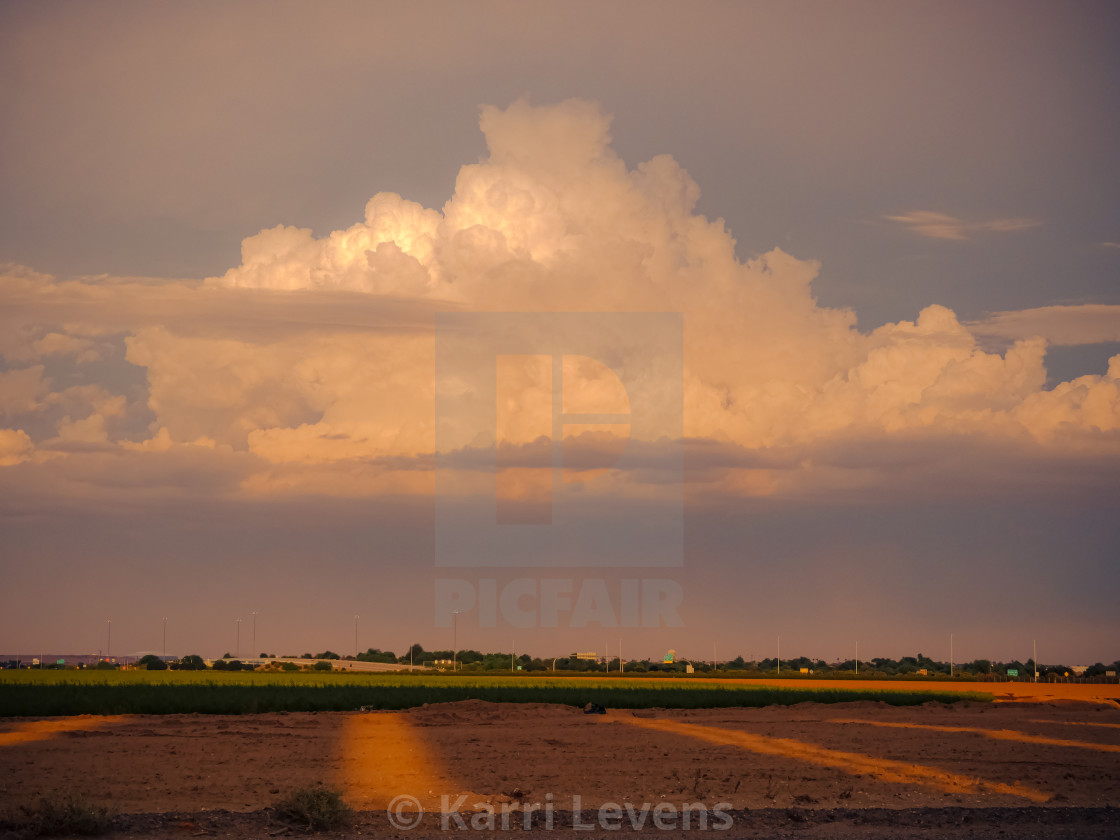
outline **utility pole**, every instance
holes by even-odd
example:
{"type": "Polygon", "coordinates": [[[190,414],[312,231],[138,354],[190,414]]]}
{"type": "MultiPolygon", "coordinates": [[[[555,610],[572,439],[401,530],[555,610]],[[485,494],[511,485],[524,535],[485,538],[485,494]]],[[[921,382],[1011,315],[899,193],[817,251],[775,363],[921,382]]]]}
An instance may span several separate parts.
{"type": "Polygon", "coordinates": [[[855,673],[858,677],[859,654],[859,650],[858,639],[856,642],[855,673]]]}
{"type": "Polygon", "coordinates": [[[258,655],[260,652],[257,646],[256,629],[256,617],[259,611],[253,610],[251,614],[252,616],[252,645],[254,652],[255,650],[258,655]]]}
{"type": "Polygon", "coordinates": [[[780,634],[777,638],[777,675],[780,676],[780,634]]]}
{"type": "Polygon", "coordinates": [[[111,619],[107,619],[107,636],[106,659],[109,660],[111,659],[111,619]]]}
{"type": "Polygon", "coordinates": [[[953,635],[951,632],[950,637],[950,676],[952,679],[953,673],[953,635]]]}
{"type": "Polygon", "coordinates": [[[237,659],[239,659],[240,630],[241,618],[235,618],[236,630],[236,634],[235,657],[237,659]]]}
{"type": "Polygon", "coordinates": [[[359,616],[354,614],[354,641],[355,659],[357,659],[359,647],[358,642],[358,626],[359,616]]]}
{"type": "Polygon", "coordinates": [[[1034,682],[1037,682],[1038,678],[1038,671],[1037,648],[1037,641],[1033,639],[1033,653],[1034,675],[1034,682]]]}
{"type": "Polygon", "coordinates": [[[166,657],[167,653],[166,637],[167,623],[167,618],[163,616],[162,620],[163,634],[163,643],[162,648],[163,652],[163,656],[166,657]]]}

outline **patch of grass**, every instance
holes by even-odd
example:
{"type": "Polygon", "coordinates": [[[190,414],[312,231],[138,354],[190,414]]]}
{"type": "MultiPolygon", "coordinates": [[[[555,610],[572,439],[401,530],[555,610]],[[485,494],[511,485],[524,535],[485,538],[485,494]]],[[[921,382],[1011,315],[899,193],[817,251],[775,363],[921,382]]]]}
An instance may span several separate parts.
{"type": "Polygon", "coordinates": [[[76,793],[51,797],[43,797],[35,806],[21,806],[21,815],[12,825],[16,837],[27,838],[50,836],[82,835],[89,836],[105,834],[113,825],[116,815],[111,809],[91,804],[85,797],[76,793]]]}
{"type": "Polygon", "coordinates": [[[315,831],[327,831],[335,828],[343,822],[351,811],[339,792],[332,789],[320,787],[294,789],[276,802],[274,807],[282,815],[300,823],[315,831]]]}

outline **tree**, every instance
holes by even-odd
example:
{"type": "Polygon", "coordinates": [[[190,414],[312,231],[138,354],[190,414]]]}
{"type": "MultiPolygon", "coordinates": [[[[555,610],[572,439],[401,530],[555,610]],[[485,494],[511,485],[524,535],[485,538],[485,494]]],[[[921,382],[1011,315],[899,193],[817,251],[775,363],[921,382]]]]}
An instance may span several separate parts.
{"type": "Polygon", "coordinates": [[[205,670],[207,666],[201,656],[192,654],[184,657],[176,664],[171,667],[175,670],[205,670]]]}
{"type": "Polygon", "coordinates": [[[139,660],[138,665],[148,670],[166,670],[168,666],[159,656],[152,654],[147,654],[139,660]]]}
{"type": "Polygon", "coordinates": [[[316,671],[329,671],[333,669],[330,663],[326,661],[318,661],[311,667],[316,671]]]}
{"type": "Polygon", "coordinates": [[[361,661],[381,663],[396,664],[398,660],[395,654],[390,651],[382,651],[376,648],[369,648],[366,652],[357,654],[357,659],[361,661]]]}

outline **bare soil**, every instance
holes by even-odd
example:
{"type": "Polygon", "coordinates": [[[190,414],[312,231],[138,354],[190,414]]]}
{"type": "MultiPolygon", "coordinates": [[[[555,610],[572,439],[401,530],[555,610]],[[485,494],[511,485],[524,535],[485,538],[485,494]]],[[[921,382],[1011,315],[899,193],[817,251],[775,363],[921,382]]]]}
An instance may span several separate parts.
{"type": "Polygon", "coordinates": [[[418,806],[426,812],[413,837],[441,832],[439,812],[455,810],[466,821],[489,808],[511,812],[512,829],[522,829],[524,809],[536,807],[532,833],[550,835],[540,820],[551,810],[556,830],[571,831],[573,810],[597,835],[610,829],[596,822],[599,807],[616,802],[628,833],[634,821],[658,837],[645,805],[680,815],[686,802],[730,813],[733,828],[723,836],[929,837],[937,836],[1100,837],[1120,835],[1120,755],[1120,705],[1054,700],[1046,702],[928,704],[903,708],[868,702],[748,709],[611,711],[591,716],[571,707],[461,702],[392,713],[285,713],[250,716],[143,716],[0,720],[0,814],[49,794],[76,792],[122,812],[121,836],[280,836],[299,831],[266,809],[287,790],[323,784],[340,790],[359,814],[340,835],[408,836],[389,822],[385,810],[399,796],[415,798],[398,805],[409,819],[418,806]]]}

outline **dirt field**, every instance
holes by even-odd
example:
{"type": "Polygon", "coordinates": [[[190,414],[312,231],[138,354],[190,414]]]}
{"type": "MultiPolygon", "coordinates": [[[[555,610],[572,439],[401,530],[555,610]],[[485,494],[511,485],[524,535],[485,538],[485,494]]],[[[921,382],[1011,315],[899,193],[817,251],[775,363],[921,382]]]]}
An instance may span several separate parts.
{"type": "MultiPolygon", "coordinates": [[[[1052,699],[1048,702],[965,703],[898,708],[869,702],[687,711],[615,711],[593,716],[562,706],[490,704],[472,700],[393,713],[299,713],[233,717],[193,715],[0,720],[0,803],[10,808],[53,792],[75,791],[127,813],[182,812],[192,827],[203,811],[256,812],[292,788],[322,784],[338,787],[356,809],[382,812],[365,820],[363,833],[394,833],[383,812],[399,796],[415,797],[398,806],[407,814],[420,807],[429,814],[423,825],[437,830],[440,810],[477,811],[484,803],[521,812],[526,805],[561,814],[611,803],[681,807],[686,802],[743,813],[806,813],[805,826],[889,808],[911,816],[933,807],[940,814],[1034,813],[1047,810],[1120,807],[1120,704],[1052,699]]],[[[876,836],[874,819],[842,836],[876,836]]],[[[1106,810],[1104,820],[1120,830],[1120,816],[1106,810]]],[[[162,837],[151,825],[141,834],[162,837]]],[[[1112,685],[1062,688],[1116,689],[1112,685]]]]}

